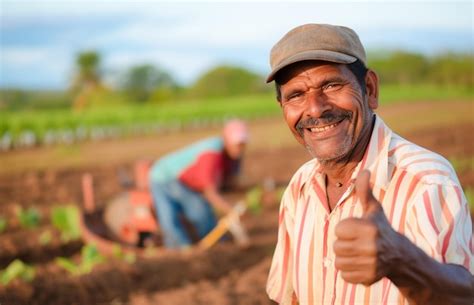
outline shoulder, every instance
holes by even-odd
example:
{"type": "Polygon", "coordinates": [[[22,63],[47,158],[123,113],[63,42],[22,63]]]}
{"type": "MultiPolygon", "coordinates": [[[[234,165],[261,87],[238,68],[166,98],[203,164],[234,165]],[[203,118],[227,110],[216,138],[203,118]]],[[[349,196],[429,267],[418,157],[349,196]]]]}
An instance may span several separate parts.
{"type": "Polygon", "coordinates": [[[413,178],[424,184],[447,185],[459,185],[459,182],[455,172],[452,166],[448,160],[439,154],[422,147],[394,134],[389,147],[388,156],[388,162],[393,167],[394,171],[399,173],[403,172],[405,175],[413,178]]]}

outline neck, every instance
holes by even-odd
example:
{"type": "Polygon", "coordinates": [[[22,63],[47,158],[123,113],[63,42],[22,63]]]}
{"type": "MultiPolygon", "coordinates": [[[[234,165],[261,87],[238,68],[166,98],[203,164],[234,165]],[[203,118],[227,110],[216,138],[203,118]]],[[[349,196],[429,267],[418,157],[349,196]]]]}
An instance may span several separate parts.
{"type": "Polygon", "coordinates": [[[370,140],[375,120],[374,116],[372,120],[368,127],[365,131],[363,131],[358,141],[352,150],[348,154],[343,157],[339,159],[332,160],[326,161],[322,161],[321,164],[322,172],[326,173],[327,181],[327,185],[335,185],[344,184],[348,182],[351,176],[357,165],[362,159],[364,155],[370,140]]]}

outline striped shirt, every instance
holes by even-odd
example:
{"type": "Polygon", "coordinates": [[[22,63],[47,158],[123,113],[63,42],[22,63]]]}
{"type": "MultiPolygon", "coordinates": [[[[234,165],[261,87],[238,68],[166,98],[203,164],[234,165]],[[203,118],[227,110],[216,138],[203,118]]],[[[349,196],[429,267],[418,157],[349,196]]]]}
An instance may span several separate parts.
{"type": "Polygon", "coordinates": [[[352,284],[345,282],[334,265],[335,255],[332,246],[336,239],[334,231],[336,225],[344,218],[362,216],[362,206],[355,195],[354,182],[359,172],[365,168],[371,172],[370,184],[374,195],[382,205],[387,218],[395,230],[403,234],[431,257],[440,262],[462,265],[474,274],[472,227],[467,201],[454,171],[448,161],[436,154],[407,141],[391,131],[377,115],[369,144],[363,158],[358,164],[351,177],[351,184],[331,212],[328,207],[325,185],[325,175],[321,171],[319,162],[315,158],[303,165],[294,175],[283,196],[280,208],[278,239],[267,283],[267,292],[270,298],[281,304],[371,304],[409,304],[394,284],[389,279],[384,278],[368,287],[358,284],[352,284]]]}

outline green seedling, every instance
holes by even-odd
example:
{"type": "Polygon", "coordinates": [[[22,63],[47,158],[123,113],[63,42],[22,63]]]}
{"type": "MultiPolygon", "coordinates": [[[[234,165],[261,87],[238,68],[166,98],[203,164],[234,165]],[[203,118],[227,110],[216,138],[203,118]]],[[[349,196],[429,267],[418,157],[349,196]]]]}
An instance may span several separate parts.
{"type": "Polygon", "coordinates": [[[63,257],[57,257],[55,260],[56,264],[75,276],[86,274],[91,272],[96,265],[104,262],[105,258],[100,254],[95,245],[87,244],[81,250],[81,259],[79,263],[77,263],[70,259],[63,257]]]}
{"type": "Polygon", "coordinates": [[[78,208],[73,205],[67,205],[65,206],[58,206],[53,208],[51,212],[51,221],[55,228],[57,228],[61,233],[61,240],[65,242],[76,239],[80,238],[79,212],[78,208]]]}
{"type": "Polygon", "coordinates": [[[17,278],[21,279],[25,281],[31,281],[35,275],[35,268],[24,263],[20,259],[16,259],[8,265],[5,269],[0,271],[0,282],[4,285],[8,285],[12,281],[17,278]]]}
{"type": "Polygon", "coordinates": [[[286,187],[278,187],[276,193],[277,191],[277,197],[279,200],[280,202],[283,197],[284,193],[286,189],[286,187]]]}
{"type": "Polygon", "coordinates": [[[0,233],[4,232],[6,229],[8,225],[7,219],[3,217],[0,217],[0,233]]]}
{"type": "Polygon", "coordinates": [[[42,245],[46,245],[50,243],[52,239],[52,233],[50,229],[44,231],[39,235],[38,240],[41,246],[42,245]]]}
{"type": "Polygon", "coordinates": [[[261,187],[254,187],[246,193],[245,200],[247,204],[247,206],[249,210],[252,214],[258,214],[261,212],[262,208],[262,204],[261,200],[262,200],[263,191],[261,187]]]}
{"type": "Polygon", "coordinates": [[[55,259],[55,263],[73,275],[80,275],[81,273],[81,269],[78,267],[80,266],[70,259],[63,257],[56,257],[55,259]]]}
{"type": "Polygon", "coordinates": [[[126,263],[131,264],[135,263],[136,261],[136,254],[129,252],[131,253],[126,253],[123,255],[123,259],[126,263]]]}
{"type": "Polygon", "coordinates": [[[114,257],[116,257],[116,258],[126,262],[127,263],[132,264],[136,262],[136,255],[133,253],[124,252],[121,246],[117,244],[116,243],[113,247],[112,252],[114,257]]]}
{"type": "Polygon", "coordinates": [[[17,211],[17,216],[22,227],[27,228],[37,228],[40,222],[41,216],[38,210],[34,208],[25,209],[21,208],[20,207],[17,211]]]}
{"type": "Polygon", "coordinates": [[[104,261],[104,257],[101,255],[96,246],[91,244],[86,244],[81,250],[81,254],[82,260],[81,264],[83,268],[83,270],[87,273],[91,272],[94,266],[104,261]]]}

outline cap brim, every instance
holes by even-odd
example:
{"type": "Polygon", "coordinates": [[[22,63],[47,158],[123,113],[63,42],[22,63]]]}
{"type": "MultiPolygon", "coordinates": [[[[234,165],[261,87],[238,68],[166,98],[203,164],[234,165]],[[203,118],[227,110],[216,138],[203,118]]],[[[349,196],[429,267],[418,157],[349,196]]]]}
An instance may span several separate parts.
{"type": "Polygon", "coordinates": [[[338,63],[345,64],[349,64],[355,62],[358,58],[346,54],[332,51],[324,50],[311,50],[309,51],[301,52],[294,55],[290,57],[283,61],[275,67],[267,77],[266,83],[273,81],[277,73],[281,70],[287,66],[297,62],[308,60],[318,60],[338,63]]]}

